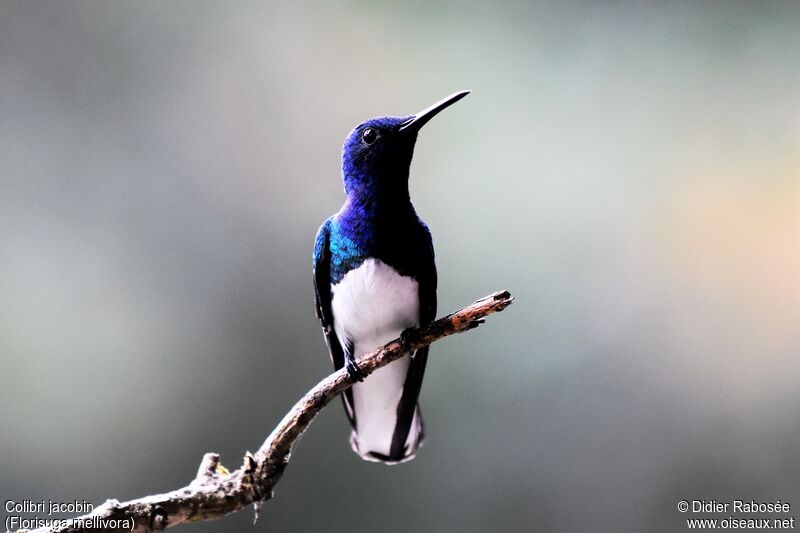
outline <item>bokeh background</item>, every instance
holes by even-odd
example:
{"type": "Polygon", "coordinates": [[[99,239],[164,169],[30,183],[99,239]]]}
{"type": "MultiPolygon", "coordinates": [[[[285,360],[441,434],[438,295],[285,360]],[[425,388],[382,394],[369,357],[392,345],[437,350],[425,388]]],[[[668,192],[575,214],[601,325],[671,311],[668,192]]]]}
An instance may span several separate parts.
{"type": "Polygon", "coordinates": [[[245,450],[254,450],[293,402],[331,368],[313,309],[311,250],[316,229],[344,200],[339,172],[341,143],[355,123],[375,115],[412,113],[455,91],[469,87],[475,92],[422,129],[412,168],[412,198],[434,233],[440,272],[440,314],[495,290],[510,289],[518,300],[480,330],[443,341],[433,348],[422,398],[429,438],[415,462],[392,468],[362,462],[349,450],[347,424],[339,403],[323,413],[302,439],[283,480],[254,528],[251,511],[186,529],[197,531],[542,531],[683,531],[678,499],[781,499],[800,509],[800,4],[793,2],[272,3],[268,2],[56,2],[3,0],[0,4],[0,439],[0,499],[122,500],[179,487],[192,477],[204,451],[217,451],[234,468],[245,450]]]}

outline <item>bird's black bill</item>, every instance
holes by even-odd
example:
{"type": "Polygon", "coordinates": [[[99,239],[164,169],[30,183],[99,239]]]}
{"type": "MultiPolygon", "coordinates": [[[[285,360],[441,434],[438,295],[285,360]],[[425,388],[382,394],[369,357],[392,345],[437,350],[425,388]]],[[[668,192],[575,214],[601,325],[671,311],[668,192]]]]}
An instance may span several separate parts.
{"type": "Polygon", "coordinates": [[[470,90],[461,91],[449,96],[416,114],[400,126],[399,131],[416,132],[432,118],[441,111],[469,94],[470,90]]]}

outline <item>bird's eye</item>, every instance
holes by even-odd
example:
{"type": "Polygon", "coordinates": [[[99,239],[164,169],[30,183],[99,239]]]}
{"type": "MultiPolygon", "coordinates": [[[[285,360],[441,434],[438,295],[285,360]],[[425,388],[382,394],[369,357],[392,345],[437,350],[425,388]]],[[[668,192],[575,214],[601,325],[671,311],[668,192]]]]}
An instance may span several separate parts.
{"type": "Polygon", "coordinates": [[[361,137],[364,144],[369,146],[375,143],[378,139],[378,135],[377,131],[373,128],[366,128],[362,133],[361,137]]]}

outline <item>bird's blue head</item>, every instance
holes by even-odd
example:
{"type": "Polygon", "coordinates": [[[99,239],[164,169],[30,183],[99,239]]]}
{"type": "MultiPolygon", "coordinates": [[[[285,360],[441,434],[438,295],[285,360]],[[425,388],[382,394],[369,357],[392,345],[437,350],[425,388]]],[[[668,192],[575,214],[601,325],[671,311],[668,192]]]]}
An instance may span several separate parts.
{"type": "Polygon", "coordinates": [[[401,200],[408,200],[408,185],[409,169],[418,132],[422,126],[442,110],[467,95],[471,91],[461,91],[450,96],[422,111],[413,115],[401,117],[381,117],[368,120],[358,125],[348,136],[343,146],[342,171],[346,194],[352,198],[375,200],[386,198],[401,200]]]}

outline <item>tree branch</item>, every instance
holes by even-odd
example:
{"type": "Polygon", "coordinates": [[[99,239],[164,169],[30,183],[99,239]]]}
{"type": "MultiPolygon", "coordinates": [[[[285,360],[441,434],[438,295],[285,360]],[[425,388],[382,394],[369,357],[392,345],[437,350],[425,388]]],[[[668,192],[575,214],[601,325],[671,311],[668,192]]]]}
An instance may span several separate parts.
{"type": "MultiPolygon", "coordinates": [[[[346,370],[341,369],[322,380],[299,400],[268,437],[255,454],[246,453],[241,467],[233,472],[220,473],[218,454],[208,453],[204,456],[195,478],[189,485],[171,492],[148,496],[122,503],[110,499],[90,513],[53,528],[39,528],[33,533],[79,533],[95,529],[146,532],[173,527],[184,523],[215,519],[240,510],[251,504],[255,505],[257,519],[261,504],[272,496],[272,490],[280,479],[289,460],[292,446],[317,414],[334,398],[353,384],[346,370]]],[[[447,336],[472,329],[483,323],[484,316],[504,310],[513,300],[509,292],[503,291],[487,296],[464,308],[421,328],[410,330],[401,337],[358,359],[358,366],[364,374],[368,375],[389,363],[447,336]]]]}

